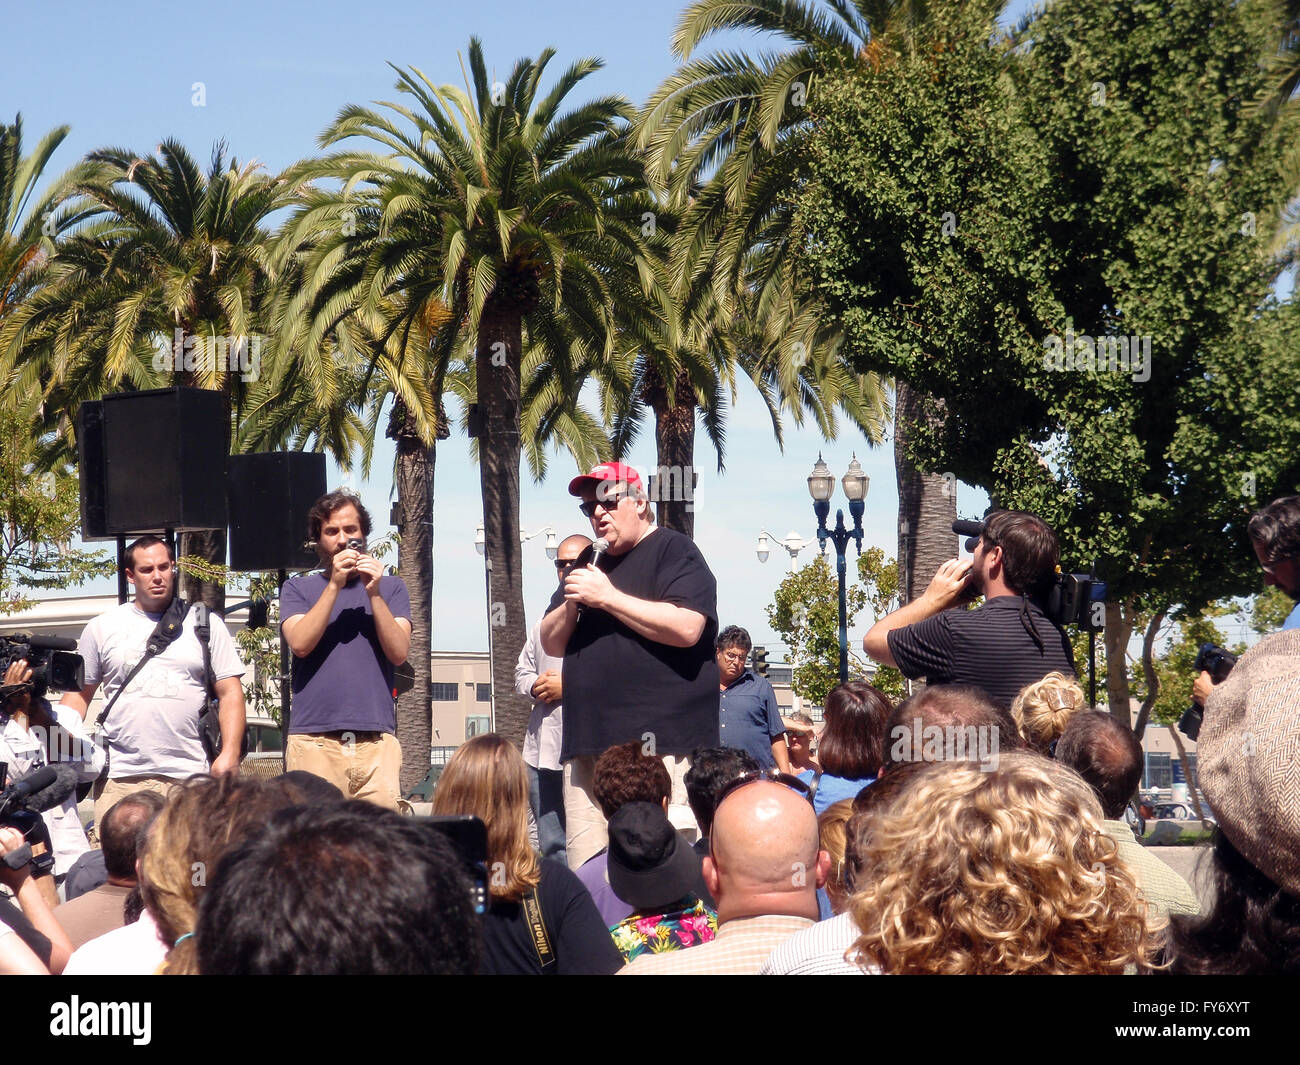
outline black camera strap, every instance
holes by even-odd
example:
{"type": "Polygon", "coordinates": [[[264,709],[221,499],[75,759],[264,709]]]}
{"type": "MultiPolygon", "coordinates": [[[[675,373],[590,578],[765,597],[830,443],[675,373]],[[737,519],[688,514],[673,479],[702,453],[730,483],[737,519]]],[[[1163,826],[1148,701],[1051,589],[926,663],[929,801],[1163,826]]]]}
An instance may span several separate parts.
{"type": "Polygon", "coordinates": [[[96,720],[96,730],[101,729],[113,706],[145,664],[153,657],[161,653],[180,636],[189,606],[182,598],[174,597],[147,641],[145,653],[128,674],[122,684],[114,694],[96,720]]]}

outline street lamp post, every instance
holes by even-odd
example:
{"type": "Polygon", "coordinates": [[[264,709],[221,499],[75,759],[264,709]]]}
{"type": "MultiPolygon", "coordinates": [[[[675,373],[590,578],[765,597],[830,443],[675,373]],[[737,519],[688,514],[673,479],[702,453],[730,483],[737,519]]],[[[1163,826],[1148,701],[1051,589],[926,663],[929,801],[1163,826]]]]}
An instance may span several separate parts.
{"type": "Polygon", "coordinates": [[[829,531],[826,526],[835,480],[820,454],[814,469],[807,479],[810,493],[814,501],[814,511],[818,521],[817,536],[823,552],[828,537],[836,547],[839,602],[839,682],[847,682],[848,662],[846,581],[846,551],[851,539],[855,544],[856,550],[860,555],[863,532],[862,521],[869,481],[855,456],[841,481],[854,523],[851,531],[843,523],[843,510],[836,510],[836,527],[829,531]]]}
{"type": "MultiPolygon", "coordinates": [[[[493,658],[492,588],[492,576],[493,568],[492,559],[486,556],[486,543],[484,526],[481,521],[478,525],[474,544],[477,552],[485,558],[485,580],[488,628],[488,646],[490,705],[490,731],[496,731],[495,708],[495,686],[492,682],[491,665],[493,658]]],[[[554,560],[558,555],[558,544],[556,532],[553,526],[549,525],[531,533],[520,532],[520,543],[525,543],[546,532],[545,549],[548,558],[554,560]]]]}
{"type": "Polygon", "coordinates": [[[789,532],[784,539],[779,539],[764,529],[760,533],[756,549],[757,556],[760,562],[765,563],[770,555],[770,541],[774,541],[780,546],[786,550],[790,558],[790,572],[795,573],[798,553],[813,543],[814,539],[802,539],[793,531],[789,532]]]}

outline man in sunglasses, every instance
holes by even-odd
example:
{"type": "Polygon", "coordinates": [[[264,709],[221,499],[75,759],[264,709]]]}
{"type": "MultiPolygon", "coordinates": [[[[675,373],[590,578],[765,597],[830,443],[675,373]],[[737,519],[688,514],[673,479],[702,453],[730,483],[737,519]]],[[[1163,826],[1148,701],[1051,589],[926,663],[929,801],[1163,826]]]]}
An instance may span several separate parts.
{"type": "Polygon", "coordinates": [[[568,492],[581,498],[580,510],[590,519],[594,535],[608,546],[597,559],[593,549],[585,550],[552,599],[540,630],[543,651],[563,659],[562,682],[564,702],[562,751],[568,862],[573,869],[607,844],[606,824],[591,792],[595,758],[610,747],[633,740],[641,741],[647,753],[662,757],[674,784],[669,819],[692,840],[696,833],[683,782],[691,750],[719,743],[719,677],[713,646],[717,630],[715,578],[693,541],[674,530],[657,527],[639,473],[623,463],[607,462],[572,480],[568,492]]]}
{"type": "MultiPolygon", "coordinates": [[[[528,769],[530,802],[538,832],[538,847],[543,857],[566,862],[566,849],[562,773],[560,758],[562,733],[562,658],[546,654],[541,645],[540,619],[533,627],[519,657],[515,672],[516,692],[534,699],[523,746],[523,756],[528,769]]],[[[559,544],[555,564],[558,581],[562,584],[582,553],[592,542],[588,536],[574,533],[559,544]]]]}

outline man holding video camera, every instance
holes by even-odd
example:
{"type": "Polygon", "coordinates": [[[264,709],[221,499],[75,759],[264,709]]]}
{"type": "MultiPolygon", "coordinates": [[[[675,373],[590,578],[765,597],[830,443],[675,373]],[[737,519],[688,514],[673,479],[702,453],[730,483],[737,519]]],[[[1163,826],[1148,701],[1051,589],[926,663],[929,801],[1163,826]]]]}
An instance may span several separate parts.
{"type": "Polygon", "coordinates": [[[286,769],[307,771],[334,783],[346,795],[396,810],[400,796],[401,749],[397,739],[393,692],[394,668],[406,662],[411,635],[409,592],[401,578],[384,574],[382,564],[366,552],[365,539],[370,533],[370,516],[358,497],[340,490],[318,498],[308,514],[308,536],[314,542],[324,569],[288,580],[281,589],[282,632],[292,653],[292,711],[286,747],[286,769]]]}
{"type": "Polygon", "coordinates": [[[930,684],[961,683],[977,685],[1008,708],[1021,689],[1056,670],[1072,677],[1076,672],[1066,632],[1043,611],[1056,579],[1060,551],[1055,534],[1038,516],[1024,512],[997,510],[985,517],[977,541],[966,545],[974,554],[970,560],[951,559],[940,567],[923,595],[876,622],[864,639],[864,651],[880,664],[897,667],[910,680],[924,676],[930,684]],[[974,610],[965,609],[964,604],[981,595],[986,601],[974,610]]]}

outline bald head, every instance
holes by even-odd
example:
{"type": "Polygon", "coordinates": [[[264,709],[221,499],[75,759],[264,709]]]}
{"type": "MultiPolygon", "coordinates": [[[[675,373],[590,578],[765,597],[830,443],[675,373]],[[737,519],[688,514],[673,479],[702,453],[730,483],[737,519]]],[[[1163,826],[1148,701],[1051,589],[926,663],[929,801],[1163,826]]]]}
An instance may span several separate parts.
{"type": "Polygon", "coordinates": [[[710,837],[711,855],[705,862],[706,881],[717,902],[720,922],[738,917],[764,915],[817,916],[816,890],[824,881],[829,861],[824,851],[819,851],[817,818],[808,799],[786,786],[768,781],[759,781],[743,786],[727,796],[717,808],[710,837]]]}
{"type": "Polygon", "coordinates": [[[593,542],[590,538],[581,534],[574,534],[567,537],[559,544],[557,557],[562,560],[568,560],[576,558],[593,542]]]}

